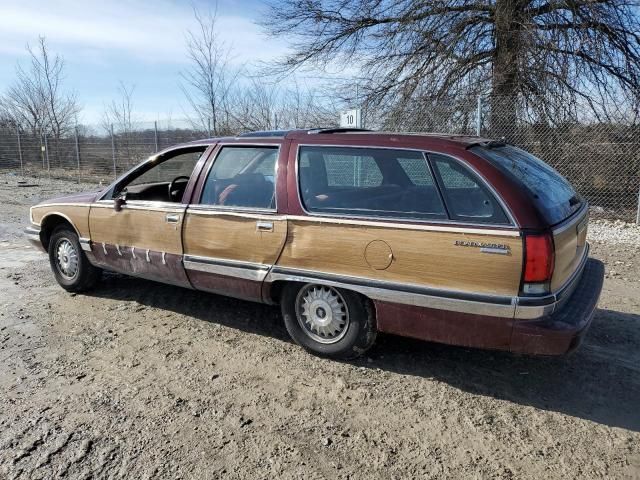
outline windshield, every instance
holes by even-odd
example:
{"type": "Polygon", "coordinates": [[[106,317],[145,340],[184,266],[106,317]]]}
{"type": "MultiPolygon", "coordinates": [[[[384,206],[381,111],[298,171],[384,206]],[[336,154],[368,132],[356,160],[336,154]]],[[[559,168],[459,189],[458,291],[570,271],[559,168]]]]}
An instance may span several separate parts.
{"type": "Polygon", "coordinates": [[[527,152],[511,145],[499,144],[500,145],[477,146],[470,149],[475,153],[481,156],[518,181],[523,185],[531,196],[536,206],[551,225],[561,222],[580,208],[582,201],[569,182],[554,169],[538,158],[527,152]]]}

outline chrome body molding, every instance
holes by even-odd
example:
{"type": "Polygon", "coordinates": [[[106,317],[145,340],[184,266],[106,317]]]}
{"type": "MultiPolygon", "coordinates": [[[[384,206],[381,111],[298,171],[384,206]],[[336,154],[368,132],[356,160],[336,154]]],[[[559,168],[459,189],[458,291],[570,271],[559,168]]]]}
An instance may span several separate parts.
{"type": "Polygon", "coordinates": [[[463,313],[508,318],[514,318],[516,299],[510,296],[469,294],[461,292],[439,290],[426,287],[408,284],[402,284],[368,279],[363,277],[347,276],[315,271],[274,266],[265,279],[267,282],[284,281],[290,281],[308,283],[317,283],[350,290],[358,292],[374,300],[463,313]]]}
{"type": "Polygon", "coordinates": [[[504,230],[493,228],[489,224],[483,228],[463,227],[458,227],[442,225],[430,225],[423,222],[419,223],[392,223],[395,219],[386,219],[389,221],[364,220],[360,218],[345,216],[342,218],[335,218],[317,214],[306,216],[286,216],[288,220],[354,225],[393,229],[418,230],[440,232],[445,232],[469,234],[488,235],[511,237],[521,237],[522,233],[518,230],[508,229],[504,230]]]}
{"type": "Polygon", "coordinates": [[[81,247],[83,251],[87,251],[90,252],[92,251],[91,246],[91,242],[89,238],[79,237],[79,242],[81,247]]]}
{"type": "Polygon", "coordinates": [[[38,204],[30,208],[52,207],[68,206],[77,207],[89,207],[93,205],[92,203],[77,203],[73,202],[61,203],[52,202],[54,203],[46,203],[38,204]]]}
{"type": "Polygon", "coordinates": [[[318,283],[356,291],[374,300],[455,312],[478,315],[517,319],[537,319],[551,314],[567,299],[571,296],[586,262],[586,256],[583,264],[572,280],[570,285],[555,294],[542,297],[505,296],[489,294],[477,294],[457,291],[441,290],[410,284],[401,284],[358,277],[340,275],[323,272],[274,266],[265,278],[265,282],[286,281],[309,283],[318,283]]]}
{"type": "Polygon", "coordinates": [[[183,262],[185,269],[198,271],[261,282],[265,279],[271,267],[270,265],[257,263],[237,261],[207,257],[184,255],[183,262]]]}
{"type": "Polygon", "coordinates": [[[189,204],[186,213],[194,215],[211,216],[233,216],[252,219],[261,218],[273,220],[287,220],[287,215],[277,215],[275,209],[248,208],[242,207],[224,207],[196,204],[189,204]]]}
{"type": "MultiPolygon", "coordinates": [[[[130,200],[120,207],[124,210],[128,209],[131,210],[159,211],[169,213],[183,213],[187,205],[185,204],[171,202],[151,201],[130,200]]],[[[89,205],[93,208],[108,208],[113,209],[114,205],[114,200],[100,200],[89,205]]]]}

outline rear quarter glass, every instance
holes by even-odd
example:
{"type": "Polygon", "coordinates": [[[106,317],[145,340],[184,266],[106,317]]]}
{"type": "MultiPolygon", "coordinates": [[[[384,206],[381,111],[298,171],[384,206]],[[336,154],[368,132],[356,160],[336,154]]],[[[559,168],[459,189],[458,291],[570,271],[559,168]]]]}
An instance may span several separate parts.
{"type": "Polygon", "coordinates": [[[474,153],[480,156],[505,173],[517,183],[523,187],[536,207],[549,225],[554,225],[563,221],[577,211],[581,206],[583,201],[569,182],[553,168],[537,157],[519,148],[510,145],[489,146],[476,146],[470,149],[474,153]]]}

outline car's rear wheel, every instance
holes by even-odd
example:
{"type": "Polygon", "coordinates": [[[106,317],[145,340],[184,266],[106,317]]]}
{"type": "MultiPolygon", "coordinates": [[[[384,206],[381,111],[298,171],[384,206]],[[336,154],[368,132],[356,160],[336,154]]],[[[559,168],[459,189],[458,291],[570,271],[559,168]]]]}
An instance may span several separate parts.
{"type": "Polygon", "coordinates": [[[48,250],[51,268],[58,283],[66,290],[72,292],[79,292],[92,288],[100,278],[101,270],[90,263],[81,248],[77,234],[69,226],[61,226],[56,228],[50,238],[48,250]]]}
{"type": "Polygon", "coordinates": [[[294,341],[309,351],[322,356],[344,359],[354,358],[362,354],[373,345],[376,337],[375,321],[372,309],[365,298],[353,292],[329,286],[317,284],[299,284],[291,283],[284,288],[281,299],[281,307],[287,330],[294,341]]]}

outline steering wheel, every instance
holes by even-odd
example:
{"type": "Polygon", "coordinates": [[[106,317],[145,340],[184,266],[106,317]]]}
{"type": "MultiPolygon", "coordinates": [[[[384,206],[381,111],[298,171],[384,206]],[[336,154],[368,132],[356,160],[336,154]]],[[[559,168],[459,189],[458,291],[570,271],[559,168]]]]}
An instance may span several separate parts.
{"type": "MultiPolygon", "coordinates": [[[[185,180],[185,183],[189,181],[190,177],[186,176],[178,176],[171,181],[168,187],[168,194],[171,201],[178,201],[178,199],[174,198],[175,196],[174,191],[179,180],[185,180]]],[[[176,194],[178,193],[177,191],[176,194]]]]}

